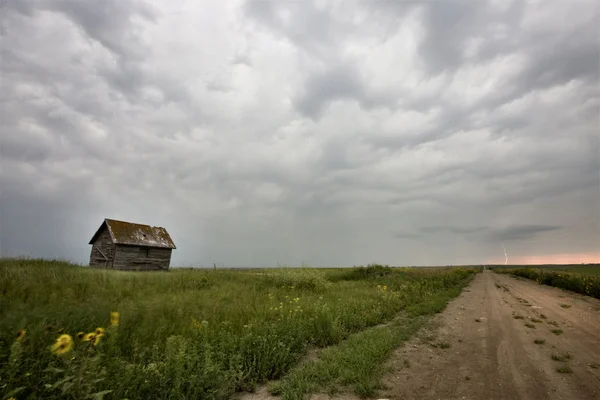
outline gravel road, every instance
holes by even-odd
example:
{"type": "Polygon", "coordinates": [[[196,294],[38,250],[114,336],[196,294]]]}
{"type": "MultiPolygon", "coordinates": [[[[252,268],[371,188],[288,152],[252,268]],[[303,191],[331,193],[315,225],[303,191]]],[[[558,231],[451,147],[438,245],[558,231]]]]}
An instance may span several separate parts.
{"type": "Polygon", "coordinates": [[[558,399],[594,400],[600,399],[600,301],[536,283],[532,281],[496,274],[488,270],[478,274],[462,294],[451,302],[444,312],[435,317],[431,326],[423,330],[407,344],[395,352],[390,362],[391,371],[385,380],[386,389],[380,398],[395,399],[558,399]],[[557,368],[572,371],[560,373],[557,368]],[[533,340],[545,341],[537,345],[533,340]]]}

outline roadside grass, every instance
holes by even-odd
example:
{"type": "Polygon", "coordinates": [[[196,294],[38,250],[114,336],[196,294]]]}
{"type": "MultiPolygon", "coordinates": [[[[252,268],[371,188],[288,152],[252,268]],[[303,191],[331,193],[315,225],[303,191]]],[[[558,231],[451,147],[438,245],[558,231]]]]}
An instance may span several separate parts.
{"type": "Polygon", "coordinates": [[[557,372],[562,373],[571,373],[573,372],[571,368],[567,365],[562,365],[564,366],[557,367],[556,370],[557,372]]]}
{"type": "MultiPolygon", "coordinates": [[[[349,338],[383,324],[383,332],[400,324],[393,319],[402,311],[409,316],[427,315],[437,312],[468,283],[475,270],[444,268],[426,271],[415,269],[378,266],[322,270],[309,268],[264,270],[179,270],[141,273],[84,268],[59,261],[39,260],[0,259],[0,379],[5,397],[76,399],[98,397],[103,393],[109,398],[134,400],[151,398],[194,399],[229,399],[235,391],[251,390],[260,382],[284,377],[311,348],[323,348],[345,342],[349,338]],[[91,332],[98,328],[107,329],[97,346],[76,338],[78,332],[91,332]],[[55,355],[48,349],[60,335],[70,335],[63,355],[55,355]],[[119,326],[111,326],[110,312],[119,312],[119,326]],[[17,341],[15,334],[21,330],[26,331],[17,341]]],[[[373,349],[364,350],[364,357],[382,354],[391,344],[378,330],[374,336],[373,349]]],[[[413,322],[409,321],[398,332],[413,332],[413,322]]]]}
{"type": "Polygon", "coordinates": [[[533,324],[528,322],[524,324],[526,327],[534,329],[536,326],[533,324]]]}
{"type": "Polygon", "coordinates": [[[442,342],[430,343],[430,346],[435,348],[446,349],[451,347],[451,345],[450,343],[445,341],[440,341],[442,342]]]}
{"type": "Polygon", "coordinates": [[[562,354],[554,353],[551,355],[551,359],[555,361],[560,361],[562,362],[565,361],[573,359],[571,354],[567,352],[562,354]]]}
{"type": "Polygon", "coordinates": [[[564,304],[560,304],[560,308],[561,307],[566,309],[571,308],[571,305],[566,304],[562,303],[564,304]]]}
{"type": "MultiPolygon", "coordinates": [[[[394,349],[404,342],[422,326],[426,320],[425,315],[442,311],[448,300],[460,294],[460,289],[456,288],[445,291],[427,300],[428,304],[408,312],[404,317],[395,320],[385,326],[375,327],[353,335],[347,340],[337,345],[323,350],[319,359],[295,367],[279,381],[270,385],[271,394],[281,396],[285,400],[300,400],[312,393],[327,393],[331,394],[349,390],[362,397],[373,397],[381,387],[380,381],[382,374],[385,370],[383,363],[394,349]]],[[[438,342],[433,347],[448,348],[451,344],[444,342],[438,342]]]]}
{"type": "Polygon", "coordinates": [[[546,341],[543,339],[535,339],[534,342],[536,344],[541,345],[545,344],[546,341]]]}
{"type": "Polygon", "coordinates": [[[273,395],[280,395],[284,400],[303,399],[307,394],[321,392],[334,393],[344,388],[349,388],[358,395],[364,397],[374,396],[381,387],[380,379],[384,369],[383,362],[391,352],[395,348],[417,331],[423,325],[423,319],[416,318],[397,321],[386,327],[375,327],[351,336],[348,340],[336,346],[323,350],[319,359],[302,365],[291,371],[278,383],[272,383],[269,388],[273,395]]]}
{"type": "Polygon", "coordinates": [[[600,275],[600,263],[595,265],[591,265],[583,266],[580,265],[576,266],[551,266],[542,268],[545,270],[552,270],[570,273],[577,273],[589,275],[600,275]]]}
{"type": "Polygon", "coordinates": [[[558,326],[559,325],[558,322],[554,321],[548,321],[548,324],[555,326],[558,326]]]}
{"type": "Polygon", "coordinates": [[[591,266],[589,267],[571,267],[565,270],[557,270],[550,268],[495,268],[494,272],[505,274],[509,274],[519,278],[520,277],[529,279],[545,285],[552,286],[568,290],[600,299],[600,266],[591,266]]]}
{"type": "Polygon", "coordinates": [[[535,318],[531,318],[530,320],[535,323],[542,323],[543,321],[539,319],[535,318]]]}
{"type": "Polygon", "coordinates": [[[561,335],[563,332],[563,330],[559,329],[555,329],[551,330],[552,333],[556,335],[561,335]]]}

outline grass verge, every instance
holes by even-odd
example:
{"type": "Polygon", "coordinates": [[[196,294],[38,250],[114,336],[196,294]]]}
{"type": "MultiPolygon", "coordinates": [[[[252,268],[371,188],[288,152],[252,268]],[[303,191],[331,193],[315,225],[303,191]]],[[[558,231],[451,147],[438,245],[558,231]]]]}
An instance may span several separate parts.
{"type": "MultiPolygon", "coordinates": [[[[332,393],[343,391],[350,391],[362,397],[370,397],[375,395],[380,387],[381,378],[385,370],[384,362],[395,348],[399,346],[420,328],[427,319],[425,316],[442,311],[448,300],[460,294],[460,288],[454,288],[443,292],[429,299],[420,307],[407,312],[405,316],[395,320],[387,326],[372,328],[352,336],[347,340],[338,345],[324,350],[321,354],[320,359],[309,362],[293,369],[280,381],[271,385],[271,393],[281,395],[284,400],[297,400],[304,399],[308,394],[321,392],[332,393]]],[[[446,344],[440,348],[448,348],[446,344]]]]}
{"type": "Polygon", "coordinates": [[[572,355],[569,353],[557,354],[559,353],[554,353],[551,355],[551,359],[555,361],[566,361],[572,359],[572,355]]]}
{"type": "Polygon", "coordinates": [[[556,369],[557,372],[562,373],[571,373],[573,372],[571,368],[567,365],[564,365],[557,368],[556,369]]]}
{"type": "Polygon", "coordinates": [[[595,268],[593,275],[590,268],[583,273],[562,271],[558,271],[547,269],[543,270],[534,268],[496,268],[493,272],[508,274],[533,280],[541,284],[552,286],[568,290],[600,299],[600,274],[597,274],[600,268],[595,268]]]}

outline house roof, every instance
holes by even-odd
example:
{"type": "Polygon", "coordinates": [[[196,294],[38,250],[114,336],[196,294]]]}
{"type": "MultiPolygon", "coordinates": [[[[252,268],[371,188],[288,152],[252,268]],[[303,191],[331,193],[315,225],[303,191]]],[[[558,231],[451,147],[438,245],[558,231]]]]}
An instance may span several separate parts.
{"type": "Polygon", "coordinates": [[[114,243],[119,244],[152,247],[168,248],[175,249],[175,245],[165,228],[133,223],[122,221],[109,219],[105,219],[88,244],[93,244],[97,237],[105,226],[106,226],[114,243]]]}

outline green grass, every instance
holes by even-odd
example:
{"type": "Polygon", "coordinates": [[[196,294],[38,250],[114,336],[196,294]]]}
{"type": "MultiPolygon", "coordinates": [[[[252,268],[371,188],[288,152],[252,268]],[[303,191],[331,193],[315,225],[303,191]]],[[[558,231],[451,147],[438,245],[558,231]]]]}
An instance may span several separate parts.
{"type": "Polygon", "coordinates": [[[569,366],[565,365],[562,366],[557,368],[556,367],[556,371],[560,373],[571,373],[573,372],[571,368],[569,366]]]}
{"type": "Polygon", "coordinates": [[[517,277],[521,277],[533,280],[541,284],[557,287],[597,298],[600,298],[600,266],[586,266],[584,267],[571,267],[567,268],[561,267],[555,269],[550,267],[540,268],[495,268],[494,271],[498,273],[510,274],[517,277]]]}
{"type": "MultiPolygon", "coordinates": [[[[386,326],[372,328],[352,336],[341,344],[324,350],[319,359],[300,365],[284,376],[280,382],[271,385],[270,389],[272,394],[281,396],[285,400],[302,400],[307,394],[320,392],[335,393],[348,388],[361,397],[373,397],[381,387],[380,379],[385,370],[383,362],[391,352],[395,348],[405,341],[421,327],[426,320],[418,314],[426,315],[432,312],[440,312],[445,306],[446,300],[459,294],[460,289],[450,289],[428,300],[427,312],[413,312],[403,318],[396,320],[386,326]]],[[[450,343],[440,342],[433,346],[445,349],[450,347],[450,343]]]]}
{"type": "Polygon", "coordinates": [[[354,376],[361,375],[351,386],[359,395],[376,389],[381,372],[376,365],[421,325],[422,316],[441,311],[448,300],[457,295],[475,270],[445,268],[425,270],[379,267],[322,270],[294,269],[235,271],[192,270],[144,273],[94,270],[56,261],[32,260],[0,260],[0,379],[5,395],[18,390],[17,398],[48,398],[77,399],[108,391],[106,399],[178,398],[229,399],[235,391],[250,390],[258,383],[274,379],[291,379],[301,365],[300,361],[310,348],[330,346],[322,352],[323,362],[341,377],[336,382],[343,386],[354,376]],[[63,356],[53,355],[49,349],[59,335],[93,331],[98,327],[108,328],[98,346],[75,339],[74,349],[63,356]],[[110,327],[110,314],[113,310],[120,313],[119,325],[110,327]],[[15,341],[15,334],[23,328],[27,331],[22,341],[15,341]],[[355,359],[359,363],[351,368],[343,362],[355,359]],[[401,312],[404,319],[394,319],[401,312]]]}
{"type": "Polygon", "coordinates": [[[554,353],[551,355],[551,359],[555,361],[562,361],[560,362],[566,361],[572,359],[572,355],[570,353],[566,353],[560,354],[554,353]]]}
{"type": "Polygon", "coordinates": [[[394,323],[390,326],[370,329],[352,336],[346,341],[339,345],[323,351],[319,360],[307,363],[291,371],[278,384],[270,386],[272,394],[281,395],[284,400],[302,399],[310,393],[323,392],[333,393],[345,387],[349,387],[357,394],[364,397],[373,396],[380,387],[380,377],[384,371],[383,363],[392,350],[406,340],[422,326],[422,319],[409,319],[394,323]]]}
{"type": "Polygon", "coordinates": [[[589,266],[573,266],[567,267],[549,268],[558,270],[562,272],[573,273],[577,273],[589,275],[599,275],[600,277],[600,265],[593,265],[589,266]]]}

